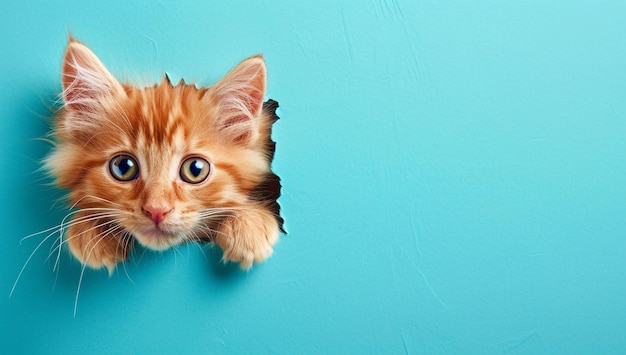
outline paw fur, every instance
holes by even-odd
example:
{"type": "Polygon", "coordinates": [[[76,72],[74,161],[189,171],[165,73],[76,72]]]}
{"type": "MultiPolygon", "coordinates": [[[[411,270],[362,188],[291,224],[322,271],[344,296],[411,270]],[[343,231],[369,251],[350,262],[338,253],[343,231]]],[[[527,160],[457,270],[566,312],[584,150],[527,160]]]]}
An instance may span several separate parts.
{"type": "MultiPolygon", "coordinates": [[[[117,264],[126,260],[129,247],[129,242],[122,237],[123,232],[102,220],[96,220],[94,221],[87,221],[71,224],[66,234],[66,241],[72,254],[83,264],[91,268],[98,269],[106,267],[111,274],[117,264]]],[[[76,218],[81,218],[82,214],[78,213],[76,218]]]]}
{"type": "Polygon", "coordinates": [[[239,211],[233,216],[229,217],[222,223],[214,241],[224,250],[223,261],[230,261],[239,263],[240,267],[245,270],[250,269],[253,264],[262,262],[271,256],[273,252],[273,245],[278,241],[279,235],[279,228],[274,216],[265,211],[239,211]]]}

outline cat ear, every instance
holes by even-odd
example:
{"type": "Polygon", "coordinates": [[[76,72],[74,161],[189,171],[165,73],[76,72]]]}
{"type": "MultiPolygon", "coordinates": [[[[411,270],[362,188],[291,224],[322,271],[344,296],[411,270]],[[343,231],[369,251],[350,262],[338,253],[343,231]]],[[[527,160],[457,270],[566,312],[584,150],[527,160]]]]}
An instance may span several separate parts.
{"type": "Polygon", "coordinates": [[[222,131],[225,136],[235,143],[245,143],[251,141],[255,136],[258,125],[257,118],[260,114],[262,108],[266,85],[266,68],[262,55],[257,55],[243,61],[212,87],[212,98],[218,109],[218,115],[216,119],[217,128],[222,131]]]}
{"type": "Polygon", "coordinates": [[[120,83],[112,76],[94,53],[85,45],[76,40],[70,35],[69,41],[63,58],[62,71],[63,99],[65,103],[65,107],[75,110],[80,110],[89,109],[101,103],[102,98],[125,93],[120,83]]]}

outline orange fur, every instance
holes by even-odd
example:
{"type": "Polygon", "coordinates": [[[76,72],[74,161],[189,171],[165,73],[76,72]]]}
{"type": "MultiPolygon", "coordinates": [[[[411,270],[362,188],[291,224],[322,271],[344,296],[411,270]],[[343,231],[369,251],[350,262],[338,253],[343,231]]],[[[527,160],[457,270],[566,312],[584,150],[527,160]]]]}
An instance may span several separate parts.
{"type": "Polygon", "coordinates": [[[134,239],[150,249],[161,250],[190,241],[212,241],[224,249],[224,259],[238,262],[244,269],[269,257],[282,229],[282,221],[276,199],[280,193],[279,178],[270,171],[274,145],[270,138],[277,104],[271,101],[264,105],[266,70],[262,56],[247,58],[211,88],[197,88],[182,82],[174,87],[166,76],[160,84],[150,87],[140,88],[119,83],[85,45],[71,38],[64,56],[62,77],[64,106],[56,117],[53,133],[57,144],[45,163],[59,186],[70,190],[70,201],[79,211],[67,230],[65,239],[73,255],[83,263],[93,268],[106,267],[111,271],[117,263],[125,260],[134,239]],[[181,180],[180,166],[188,157],[198,157],[210,163],[210,172],[207,179],[195,185],[181,180]],[[118,181],[111,173],[109,165],[112,158],[123,153],[135,158],[139,171],[137,178],[130,181],[118,181]]]}

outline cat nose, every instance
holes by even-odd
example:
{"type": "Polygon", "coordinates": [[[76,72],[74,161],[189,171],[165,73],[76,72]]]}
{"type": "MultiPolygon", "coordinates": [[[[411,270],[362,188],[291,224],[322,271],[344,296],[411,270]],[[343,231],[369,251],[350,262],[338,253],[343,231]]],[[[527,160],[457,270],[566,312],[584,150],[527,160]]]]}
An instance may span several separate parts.
{"type": "Polygon", "coordinates": [[[165,217],[172,209],[170,206],[144,206],[141,211],[157,225],[163,221],[165,217]]]}

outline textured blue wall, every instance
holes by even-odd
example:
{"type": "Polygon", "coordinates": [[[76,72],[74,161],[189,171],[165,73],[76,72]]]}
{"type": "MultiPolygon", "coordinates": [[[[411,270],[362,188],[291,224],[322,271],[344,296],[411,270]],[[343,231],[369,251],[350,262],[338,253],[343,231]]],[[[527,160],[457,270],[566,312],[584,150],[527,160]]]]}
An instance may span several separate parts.
{"type": "Polygon", "coordinates": [[[3,353],[325,353],[329,352],[440,353],[625,353],[626,347],[626,55],[626,1],[483,1],[461,2],[380,0],[355,2],[218,2],[199,5],[198,1],[111,1],[89,4],[79,1],[3,2],[0,13],[0,115],[0,185],[2,236],[0,243],[0,348],[3,353]],[[54,258],[47,260],[53,240],[44,241],[26,268],[11,298],[7,297],[19,271],[44,236],[18,242],[22,236],[59,224],[66,211],[55,201],[61,195],[36,168],[50,146],[35,139],[46,134],[50,106],[59,90],[60,62],[68,30],[91,47],[117,76],[149,82],[164,73],[210,85],[244,57],[263,51],[269,68],[268,96],[281,103],[274,138],[279,143],[274,167],[284,180],[283,206],[289,235],[283,237],[271,259],[247,274],[219,264],[219,250],[186,246],[164,253],[140,253],[110,278],[105,271],[85,272],[74,317],[74,304],[81,268],[67,253],[62,254],[59,273],[53,272],[54,258]]]}

